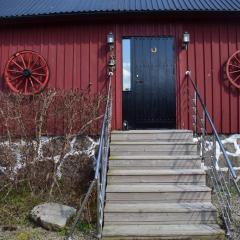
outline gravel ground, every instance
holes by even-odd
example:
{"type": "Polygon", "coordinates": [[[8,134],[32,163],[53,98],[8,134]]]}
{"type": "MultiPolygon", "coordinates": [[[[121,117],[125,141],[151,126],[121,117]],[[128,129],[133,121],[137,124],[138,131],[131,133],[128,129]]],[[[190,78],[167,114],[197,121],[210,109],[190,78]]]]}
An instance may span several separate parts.
{"type": "MultiPolygon", "coordinates": [[[[30,228],[32,227],[24,228],[20,228],[20,227],[16,230],[11,231],[2,229],[5,227],[0,227],[0,240],[64,240],[64,234],[60,232],[52,232],[45,230],[41,228],[30,228]]],[[[74,235],[72,239],[73,240],[96,240],[96,238],[92,236],[94,235],[92,234],[84,235],[79,232],[75,234],[74,235]]]]}
{"type": "MultiPolygon", "coordinates": [[[[238,195],[233,195],[231,200],[232,206],[232,219],[233,235],[233,240],[240,240],[240,204],[240,197],[236,196],[238,195]]],[[[216,194],[214,193],[213,192],[212,199],[214,204],[219,210],[220,208],[219,203],[217,200],[216,194]]],[[[224,229],[224,224],[222,219],[221,216],[218,220],[218,222],[224,229]]],[[[220,213],[220,209],[219,211],[219,215],[221,215],[220,213]]]]}
{"type": "Polygon", "coordinates": [[[239,240],[240,238],[240,197],[236,196],[234,196],[232,200],[233,217],[234,227],[234,240],[239,240]]]}

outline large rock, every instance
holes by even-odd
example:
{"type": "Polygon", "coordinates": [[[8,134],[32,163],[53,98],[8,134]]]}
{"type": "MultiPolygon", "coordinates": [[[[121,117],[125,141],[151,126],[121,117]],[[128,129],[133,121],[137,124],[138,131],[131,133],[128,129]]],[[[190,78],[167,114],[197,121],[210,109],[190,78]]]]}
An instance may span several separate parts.
{"type": "Polygon", "coordinates": [[[56,203],[44,203],[33,208],[30,214],[30,218],[38,224],[44,228],[48,230],[58,230],[63,228],[66,226],[67,222],[70,218],[76,214],[76,209],[68,206],[56,203]]]}

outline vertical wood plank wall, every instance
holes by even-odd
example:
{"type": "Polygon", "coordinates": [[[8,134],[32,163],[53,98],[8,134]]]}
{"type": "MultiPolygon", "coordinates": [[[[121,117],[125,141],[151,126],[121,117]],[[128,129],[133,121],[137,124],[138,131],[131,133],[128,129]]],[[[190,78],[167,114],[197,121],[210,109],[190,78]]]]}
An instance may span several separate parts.
{"type": "Polygon", "coordinates": [[[123,37],[138,36],[175,36],[176,68],[176,84],[177,94],[176,98],[177,106],[177,128],[191,128],[191,112],[188,111],[188,98],[186,90],[187,84],[184,72],[188,69],[192,71],[192,76],[196,81],[201,94],[205,101],[208,109],[219,132],[228,134],[240,132],[240,91],[232,87],[225,78],[224,70],[224,66],[228,58],[238,49],[240,49],[240,25],[231,21],[213,22],[202,22],[183,23],[176,21],[165,21],[146,22],[143,17],[142,21],[121,22],[114,24],[104,23],[78,24],[74,23],[62,24],[38,24],[33,27],[29,26],[9,26],[0,29],[0,88],[4,89],[4,81],[3,74],[5,65],[8,58],[17,51],[26,49],[36,51],[42,54],[46,59],[50,68],[50,74],[49,88],[68,89],[73,89],[77,88],[87,90],[91,93],[102,92],[106,86],[107,55],[108,49],[106,45],[106,35],[111,31],[114,33],[116,41],[116,49],[117,69],[113,81],[113,129],[121,129],[122,121],[122,75],[121,42],[123,37]],[[191,37],[191,41],[188,52],[182,50],[182,32],[188,31],[191,37]]]}

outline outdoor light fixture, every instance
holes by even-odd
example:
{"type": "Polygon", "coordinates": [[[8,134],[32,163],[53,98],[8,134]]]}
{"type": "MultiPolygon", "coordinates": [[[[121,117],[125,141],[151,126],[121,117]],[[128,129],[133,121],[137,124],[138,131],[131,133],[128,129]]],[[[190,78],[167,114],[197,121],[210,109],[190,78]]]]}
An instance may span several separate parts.
{"type": "Polygon", "coordinates": [[[111,56],[108,62],[108,64],[109,72],[113,73],[115,71],[116,61],[114,56],[111,56]]]}
{"type": "Polygon", "coordinates": [[[182,39],[183,45],[183,49],[188,50],[188,46],[190,42],[190,34],[188,32],[184,32],[183,35],[182,39]]]}
{"type": "Polygon", "coordinates": [[[109,54],[108,69],[108,75],[111,76],[112,76],[114,71],[115,71],[116,65],[115,55],[114,50],[114,37],[112,32],[109,32],[107,36],[107,43],[109,47],[109,52],[110,50],[109,54]]]}
{"type": "Polygon", "coordinates": [[[114,37],[112,32],[110,32],[107,36],[107,43],[109,46],[111,52],[114,48],[114,37]]]}

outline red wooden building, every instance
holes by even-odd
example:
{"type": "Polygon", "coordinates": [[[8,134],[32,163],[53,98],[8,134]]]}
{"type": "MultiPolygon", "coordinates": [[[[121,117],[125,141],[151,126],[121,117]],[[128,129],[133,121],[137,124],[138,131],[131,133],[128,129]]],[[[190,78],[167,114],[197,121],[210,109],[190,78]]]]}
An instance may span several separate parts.
{"type": "Polygon", "coordinates": [[[1,2],[0,17],[0,58],[1,88],[6,88],[4,69],[9,59],[17,52],[25,50],[33,50],[45,58],[49,68],[49,79],[47,87],[65,89],[88,89],[90,93],[100,92],[106,87],[107,79],[107,69],[109,57],[109,47],[107,43],[107,35],[112,31],[114,39],[114,49],[116,60],[116,69],[113,80],[113,129],[122,129],[124,119],[133,128],[175,128],[184,129],[191,128],[191,114],[189,110],[187,83],[185,72],[190,69],[192,78],[195,80],[209,112],[219,132],[228,134],[240,132],[240,95],[238,73],[240,69],[240,55],[236,54],[230,63],[233,76],[227,76],[226,71],[226,64],[228,60],[240,47],[240,0],[199,0],[195,1],[187,0],[93,0],[89,1],[77,0],[62,1],[9,0],[1,2]]]}

